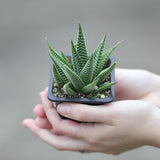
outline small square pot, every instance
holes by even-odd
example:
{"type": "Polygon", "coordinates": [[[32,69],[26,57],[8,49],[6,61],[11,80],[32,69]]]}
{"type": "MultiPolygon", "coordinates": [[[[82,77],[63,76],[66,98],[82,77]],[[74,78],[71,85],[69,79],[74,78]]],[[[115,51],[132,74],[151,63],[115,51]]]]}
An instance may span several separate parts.
{"type": "MultiPolygon", "coordinates": [[[[69,102],[80,103],[87,104],[98,105],[108,103],[113,101],[115,97],[115,85],[111,86],[111,89],[109,97],[105,98],[106,99],[96,98],[74,98],[76,97],[72,98],[66,97],[61,98],[54,96],[52,92],[54,79],[53,74],[53,61],[51,64],[50,78],[49,85],[48,95],[48,99],[53,102],[57,102],[55,103],[58,104],[64,102],[69,102]]],[[[115,70],[113,70],[110,75],[110,80],[111,82],[115,82],[115,70]]],[[[110,64],[113,64],[115,61],[114,57],[112,56],[109,57],[110,64]]]]}

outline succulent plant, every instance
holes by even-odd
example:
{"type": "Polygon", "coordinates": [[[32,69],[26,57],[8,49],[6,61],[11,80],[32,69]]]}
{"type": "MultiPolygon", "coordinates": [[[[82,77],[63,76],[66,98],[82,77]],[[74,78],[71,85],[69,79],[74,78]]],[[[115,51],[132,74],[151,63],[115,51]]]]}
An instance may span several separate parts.
{"type": "Polygon", "coordinates": [[[50,51],[49,55],[53,62],[53,70],[54,80],[59,87],[63,89],[64,94],[70,96],[76,96],[81,94],[88,95],[92,95],[93,98],[98,97],[100,93],[108,89],[113,85],[115,84],[114,82],[110,82],[107,78],[115,67],[116,63],[114,63],[111,65],[106,67],[106,61],[107,63],[109,57],[112,52],[120,43],[120,41],[111,48],[105,52],[103,54],[103,51],[106,39],[106,34],[95,50],[91,55],[88,55],[87,52],[85,41],[81,25],[79,24],[78,40],[76,45],[75,45],[71,39],[71,43],[72,55],[70,60],[65,56],[63,52],[62,51],[60,56],[55,50],[52,49],[52,48],[48,41],[49,40],[46,40],[50,51]]]}

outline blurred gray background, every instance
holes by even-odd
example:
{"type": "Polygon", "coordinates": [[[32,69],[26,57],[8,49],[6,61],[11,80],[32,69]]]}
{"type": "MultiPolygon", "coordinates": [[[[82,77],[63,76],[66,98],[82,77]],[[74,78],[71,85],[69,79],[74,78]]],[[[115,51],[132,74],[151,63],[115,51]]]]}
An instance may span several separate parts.
{"type": "Polygon", "coordinates": [[[160,43],[160,0],[119,0],[115,1],[107,0],[34,0],[0,0],[0,92],[0,156],[0,160],[28,160],[32,159],[45,160],[105,160],[156,160],[160,159],[160,150],[152,147],[145,147],[115,156],[96,153],[92,154],[84,154],[69,152],[59,152],[42,142],[28,131],[21,124],[24,118],[29,117],[35,118],[31,109],[38,103],[40,103],[39,92],[45,88],[48,84],[49,78],[50,60],[48,54],[48,49],[44,38],[47,36],[53,47],[57,52],[63,51],[70,54],[70,39],[76,40],[79,22],[82,24],[87,43],[88,51],[92,52],[106,32],[108,35],[106,49],[110,48],[114,43],[120,40],[124,40],[124,42],[113,54],[118,62],[117,67],[130,68],[142,68],[160,74],[159,65],[160,55],[159,51],[160,43]]]}

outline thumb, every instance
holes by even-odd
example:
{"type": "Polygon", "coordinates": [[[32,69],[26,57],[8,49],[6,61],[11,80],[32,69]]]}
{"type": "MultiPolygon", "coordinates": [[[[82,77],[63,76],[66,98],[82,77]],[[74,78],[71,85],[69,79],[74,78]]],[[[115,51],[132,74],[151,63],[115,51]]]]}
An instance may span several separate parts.
{"type": "Polygon", "coordinates": [[[58,105],[57,110],[61,115],[74,120],[84,122],[104,122],[106,121],[106,117],[108,117],[107,120],[109,117],[109,112],[108,108],[106,113],[106,105],[102,105],[96,106],[83,104],[73,103],[62,103],[58,105]]]}

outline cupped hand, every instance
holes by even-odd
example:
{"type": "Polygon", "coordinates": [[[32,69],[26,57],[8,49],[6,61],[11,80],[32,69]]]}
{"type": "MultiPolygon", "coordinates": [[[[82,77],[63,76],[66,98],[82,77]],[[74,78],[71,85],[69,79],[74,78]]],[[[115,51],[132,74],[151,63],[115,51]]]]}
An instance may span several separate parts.
{"type": "Polygon", "coordinates": [[[160,106],[158,98],[160,94],[159,76],[158,76],[147,71],[139,70],[132,70],[116,69],[116,101],[109,104],[98,106],[90,106],[82,104],[64,103],[58,106],[57,111],[56,110],[51,102],[47,98],[48,89],[41,93],[42,105],[37,105],[34,110],[35,115],[37,115],[37,120],[27,119],[22,123],[42,140],[59,150],[85,151],[86,152],[100,152],[114,154],[119,154],[125,151],[130,150],[145,145],[149,145],[160,146],[160,142],[157,141],[158,132],[160,112],[158,108],[160,106]],[[64,116],[81,122],[81,124],[71,120],[61,119],[60,114],[64,116]]]}
{"type": "Polygon", "coordinates": [[[46,89],[42,94],[41,92],[41,97],[45,114],[43,115],[47,122],[44,126],[39,127],[34,120],[29,119],[25,120],[23,124],[29,129],[37,136],[45,142],[49,144],[55,148],[59,150],[84,151],[87,152],[100,152],[117,155],[125,151],[133,149],[139,147],[143,145],[153,145],[153,137],[157,137],[153,134],[157,127],[157,118],[160,114],[159,109],[150,104],[146,102],[135,100],[130,100],[115,102],[111,103],[107,105],[97,106],[90,106],[82,104],[64,103],[58,106],[57,111],[62,115],[69,118],[82,122],[83,123],[78,123],[74,121],[61,119],[54,107],[52,103],[47,99],[47,94],[48,90],[46,89]],[[45,127],[50,124],[50,128],[45,127]]]}

